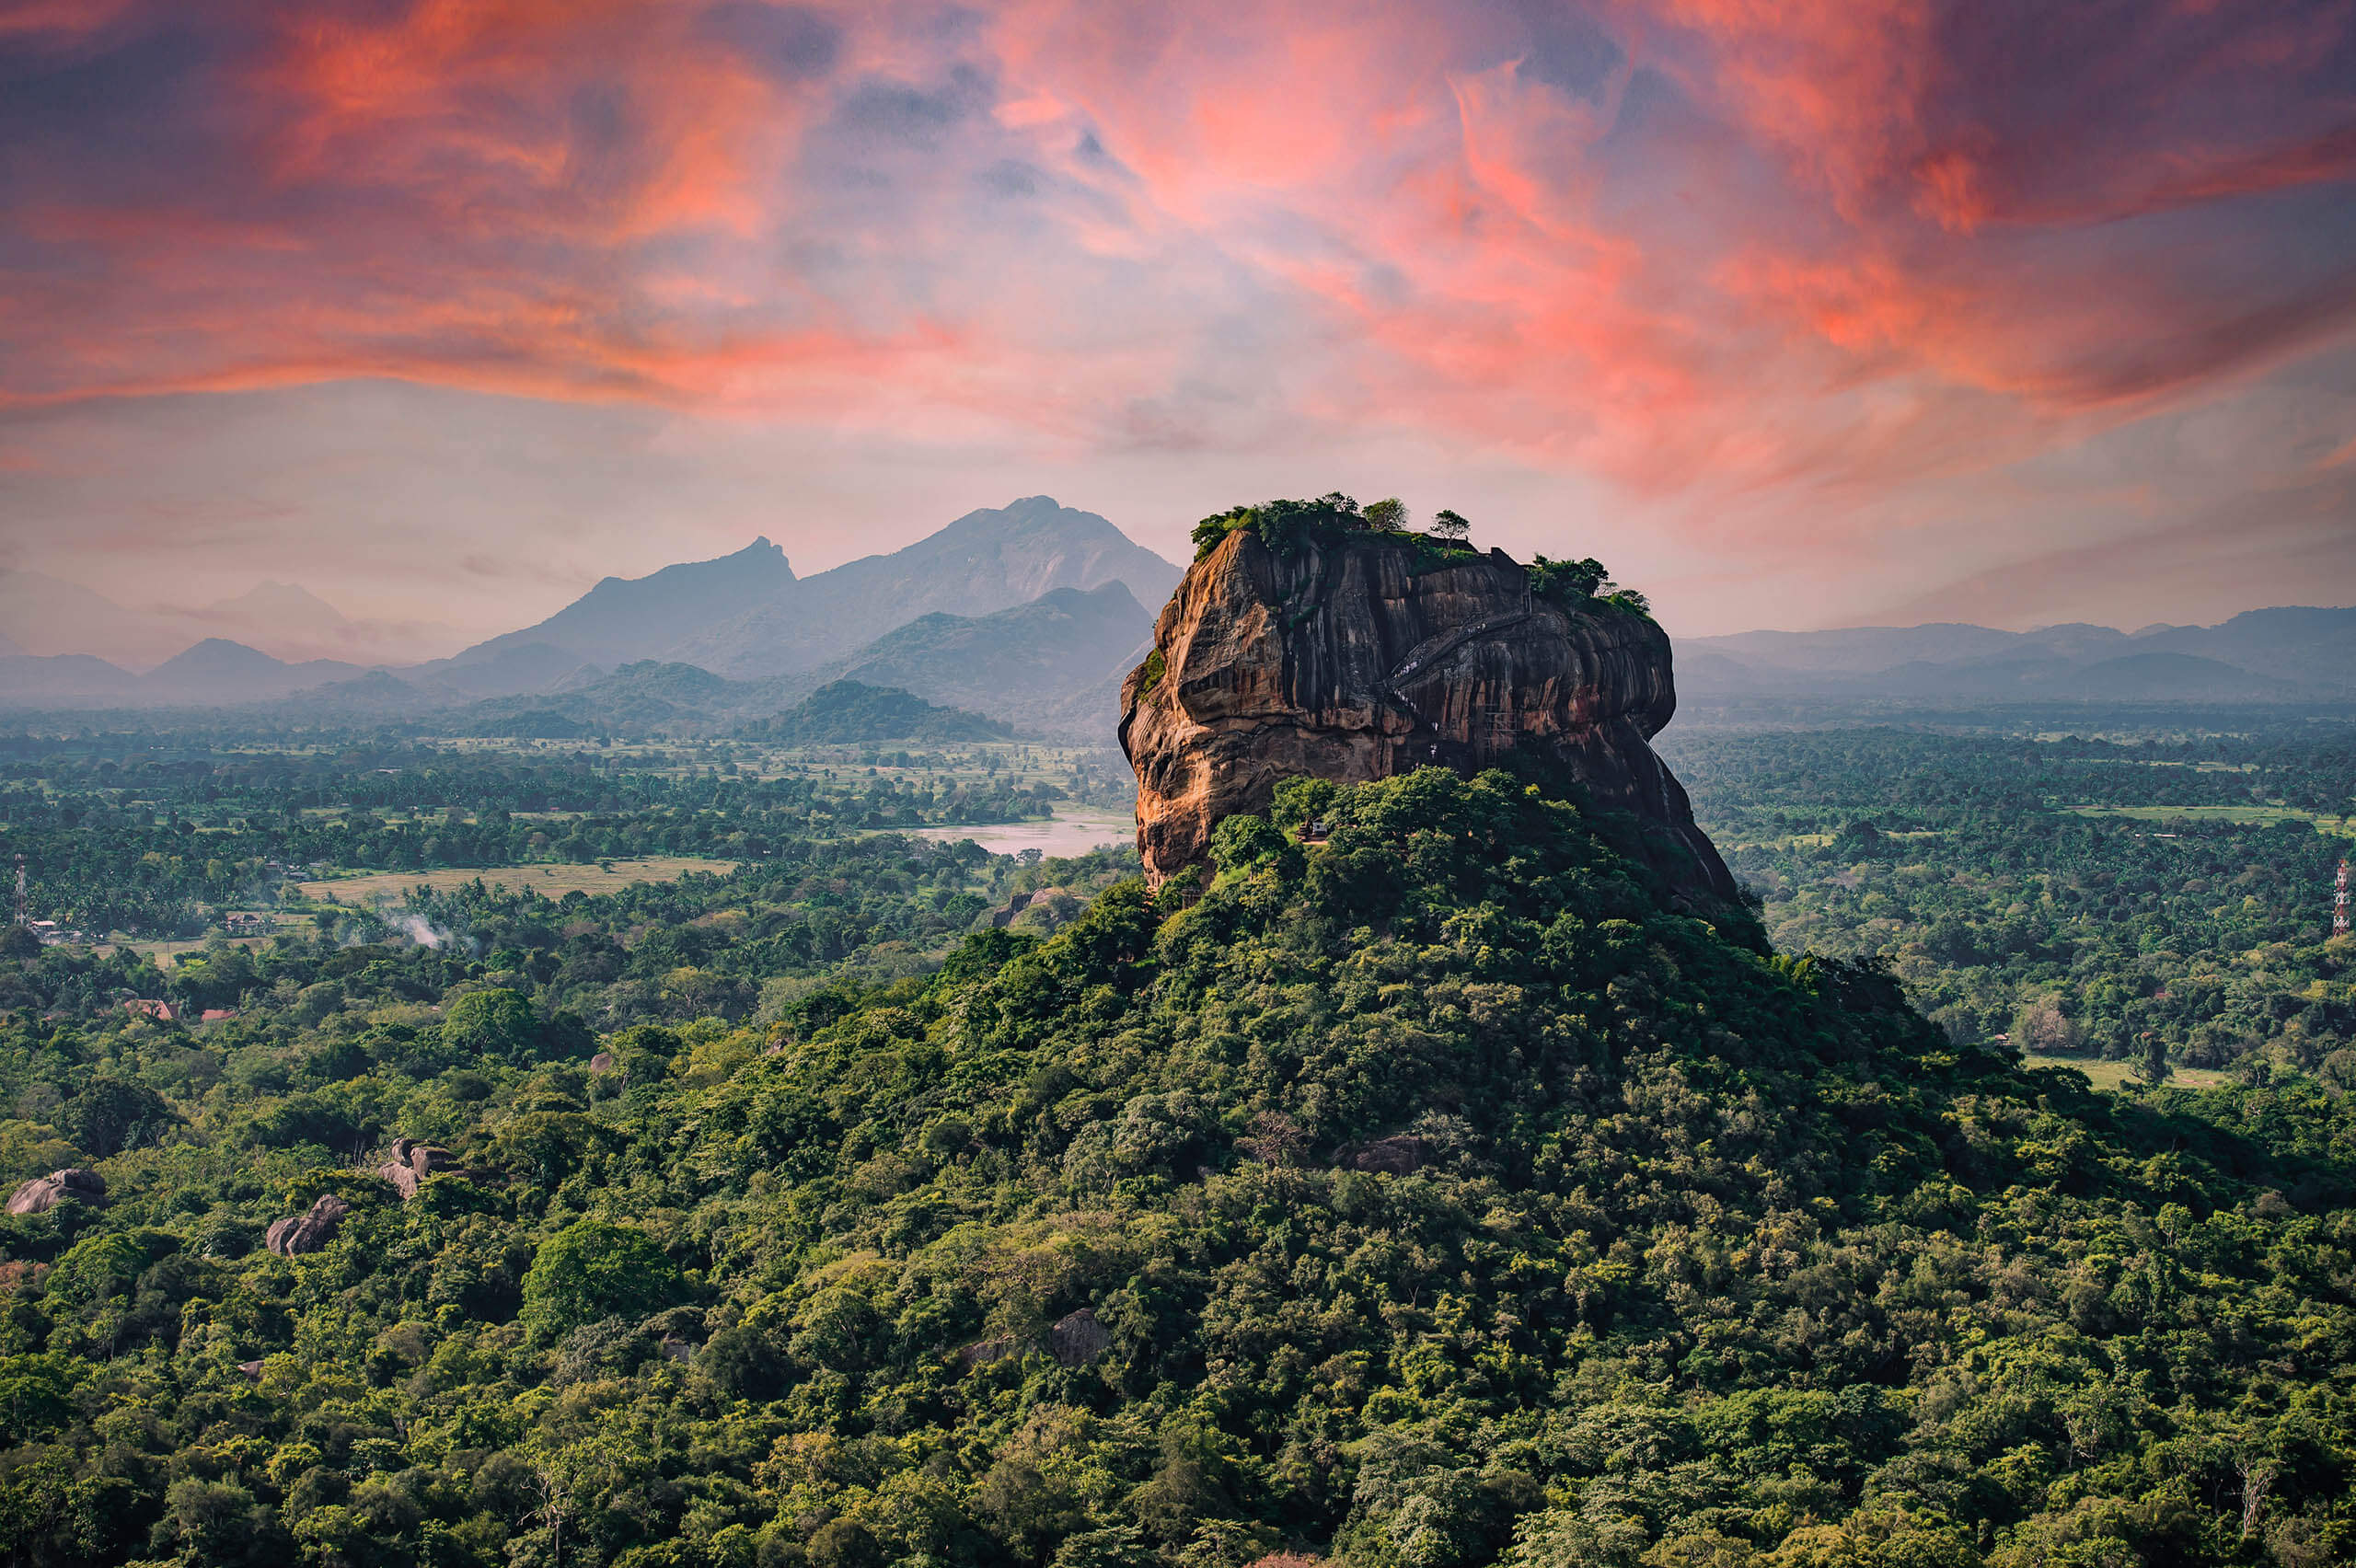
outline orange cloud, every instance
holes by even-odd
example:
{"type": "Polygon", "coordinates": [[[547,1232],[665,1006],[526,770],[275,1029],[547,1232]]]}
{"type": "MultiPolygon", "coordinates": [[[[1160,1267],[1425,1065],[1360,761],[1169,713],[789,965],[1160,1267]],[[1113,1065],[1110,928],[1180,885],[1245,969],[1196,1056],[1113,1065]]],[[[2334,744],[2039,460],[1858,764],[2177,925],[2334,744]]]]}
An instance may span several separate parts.
{"type": "MultiPolygon", "coordinates": [[[[2345,185],[2356,168],[2349,0],[2256,9],[2117,1],[2094,17],[1994,0],[1606,0],[1594,7],[1275,0],[1253,9],[1007,0],[972,17],[907,0],[854,7],[717,0],[422,0],[405,7],[263,4],[151,87],[153,147],[114,148],[63,109],[0,110],[19,176],[0,268],[0,408],[378,375],[549,398],[768,413],[897,432],[1015,430],[1074,447],[1265,442],[1314,429],[1412,428],[1661,494],[1879,485],[2015,459],[2334,340],[2356,313],[2345,185]]],[[[0,4],[0,33],[70,69],[161,70],[134,46],[187,17],[154,1],[94,7],[0,4]]]]}

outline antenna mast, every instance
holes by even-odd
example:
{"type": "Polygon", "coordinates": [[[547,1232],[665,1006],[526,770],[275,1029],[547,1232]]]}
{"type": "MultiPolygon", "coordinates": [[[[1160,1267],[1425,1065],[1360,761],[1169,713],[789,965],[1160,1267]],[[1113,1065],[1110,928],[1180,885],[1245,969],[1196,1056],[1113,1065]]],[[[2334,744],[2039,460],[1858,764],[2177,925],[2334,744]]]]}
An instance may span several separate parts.
{"type": "Polygon", "coordinates": [[[2332,930],[2335,937],[2349,935],[2350,928],[2349,861],[2344,858],[2339,863],[2337,875],[2332,930]]]}

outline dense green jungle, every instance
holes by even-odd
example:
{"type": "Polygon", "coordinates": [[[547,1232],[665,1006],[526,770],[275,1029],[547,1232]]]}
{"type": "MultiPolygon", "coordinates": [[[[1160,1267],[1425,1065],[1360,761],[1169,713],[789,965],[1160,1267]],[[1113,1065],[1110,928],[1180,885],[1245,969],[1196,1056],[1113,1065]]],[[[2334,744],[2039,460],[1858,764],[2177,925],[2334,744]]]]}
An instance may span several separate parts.
{"type": "Polygon", "coordinates": [[[1744,882],[1762,895],[1769,933],[1783,950],[1888,960],[1917,1005],[1959,1041],[2006,1040],[2028,1052],[2261,1073],[2285,1066],[2356,1089],[2356,978],[2348,943],[2329,941],[2336,867],[2356,846],[2356,740],[2346,728],[2285,724],[2254,734],[2093,739],[1942,733],[1882,727],[1664,736],[1663,751],[1693,790],[1700,818],[1744,882]]]}
{"type": "Polygon", "coordinates": [[[1223,823],[1205,884],[1152,896],[1127,852],[1007,857],[951,835],[1114,797],[1119,759],[941,729],[929,744],[835,734],[659,745],[88,730],[0,742],[0,852],[27,856],[29,913],[102,940],[0,939],[0,1182],[91,1170],[0,1218],[0,1557],[9,1562],[1077,1568],[2117,1568],[2356,1562],[2356,943],[2329,938],[2330,882],[2356,799],[2349,730],[2127,734],[2098,740],[1884,727],[1669,732],[1661,744],[1756,905],[1691,912],[1656,885],[1625,821],[1537,773],[1288,785],[1269,816],[1223,823]],[[674,857],[664,878],[546,897],[489,873],[674,857]],[[331,902],[339,872],[418,872],[397,900],[331,902]],[[233,937],[230,912],[266,911],[273,930],[233,937]]]}

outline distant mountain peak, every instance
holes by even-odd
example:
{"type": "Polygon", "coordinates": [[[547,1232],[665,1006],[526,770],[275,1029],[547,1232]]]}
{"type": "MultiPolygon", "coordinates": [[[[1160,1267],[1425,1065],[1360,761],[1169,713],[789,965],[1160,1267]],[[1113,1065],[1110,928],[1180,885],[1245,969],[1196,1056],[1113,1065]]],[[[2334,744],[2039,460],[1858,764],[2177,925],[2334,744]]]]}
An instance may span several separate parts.
{"type": "Polygon", "coordinates": [[[930,535],[890,554],[865,557],[809,578],[730,623],[713,623],[667,654],[739,678],[762,678],[814,670],[931,613],[975,618],[1031,604],[1065,588],[1090,591],[1118,582],[1132,599],[1158,605],[1181,577],[1180,569],[1133,541],[1099,514],[1064,506],[1051,496],[1032,494],[999,507],[971,511],[930,535]]]}
{"type": "Polygon", "coordinates": [[[199,673],[209,676],[237,673],[283,670],[286,663],[244,643],[219,636],[202,639],[150,673],[150,679],[170,679],[199,673]]]}

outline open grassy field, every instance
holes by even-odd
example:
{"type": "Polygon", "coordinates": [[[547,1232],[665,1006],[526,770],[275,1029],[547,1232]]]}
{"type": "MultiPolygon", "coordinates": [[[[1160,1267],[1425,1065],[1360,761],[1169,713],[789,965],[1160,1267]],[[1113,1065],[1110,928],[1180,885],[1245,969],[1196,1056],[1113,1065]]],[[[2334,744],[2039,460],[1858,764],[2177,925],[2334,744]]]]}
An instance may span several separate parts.
{"type": "MultiPolygon", "coordinates": [[[[2067,1057],[2029,1055],[2025,1059],[2027,1066],[2038,1068],[2071,1067],[2082,1073],[2098,1089],[2119,1090],[2132,1079],[2132,1065],[2125,1061],[2084,1057],[2067,1057]]],[[[2226,1075],[2215,1070],[2177,1066],[2167,1082],[2169,1087],[2197,1090],[2215,1087],[2226,1081],[2226,1075]]]]}
{"type": "Polygon", "coordinates": [[[681,857],[658,856],[611,860],[609,870],[596,864],[543,864],[494,868],[452,868],[370,873],[310,881],[299,884],[304,897],[357,907],[399,902],[421,883],[443,892],[479,879],[489,884],[516,889],[528,888],[549,898],[560,898],[572,890],[595,894],[614,892],[633,882],[672,881],[692,872],[727,873],[736,869],[737,861],[681,857]]]}
{"type": "Polygon", "coordinates": [[[2177,806],[2135,806],[2081,805],[2062,808],[2070,813],[2088,817],[2119,817],[2158,823],[2174,821],[2266,825],[2294,820],[2311,822],[2320,832],[2356,837],[2356,817],[2329,815],[2291,807],[2253,805],[2177,806]]]}
{"type": "MultiPolygon", "coordinates": [[[[180,954],[203,951],[217,937],[209,937],[198,940],[123,941],[114,945],[153,960],[159,968],[171,970],[180,954]]],[[[228,944],[257,953],[277,937],[307,937],[313,934],[312,923],[307,917],[281,916],[276,931],[271,936],[227,938],[228,944]]]]}

